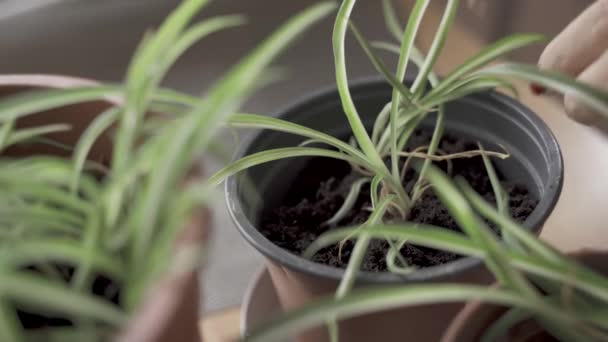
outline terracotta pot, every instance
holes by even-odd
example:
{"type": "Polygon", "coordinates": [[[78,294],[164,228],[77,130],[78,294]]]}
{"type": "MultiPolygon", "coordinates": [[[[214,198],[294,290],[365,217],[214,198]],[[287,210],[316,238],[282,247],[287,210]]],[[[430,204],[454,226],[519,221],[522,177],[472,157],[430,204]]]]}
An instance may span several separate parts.
{"type": "MultiPolygon", "coordinates": [[[[199,270],[193,272],[168,274],[149,290],[142,305],[117,338],[118,341],[143,341],[148,342],[175,341],[192,342],[202,340],[198,329],[200,297],[199,270]]],[[[65,123],[72,125],[71,131],[51,134],[47,137],[72,147],[89,124],[101,112],[118,103],[118,99],[108,98],[103,100],[86,102],[62,107],[28,116],[18,120],[17,127],[21,128],[44,124],[65,123]]],[[[0,75],[0,98],[36,89],[54,89],[69,88],[88,85],[95,85],[94,81],[70,77],[51,75],[0,75]]],[[[182,232],[176,248],[201,245],[207,238],[209,222],[209,213],[204,209],[194,215],[182,232]]],[[[25,156],[33,154],[69,155],[64,149],[45,144],[34,143],[10,148],[4,153],[13,156],[25,156]]],[[[111,141],[107,135],[102,135],[91,149],[90,159],[102,162],[107,162],[111,152],[111,141]]]]}
{"type": "MultiPolygon", "coordinates": [[[[514,152],[512,160],[496,162],[497,168],[510,179],[525,184],[540,202],[525,223],[526,227],[539,234],[545,220],[551,212],[561,192],[563,168],[559,147],[549,129],[536,115],[513,99],[493,92],[486,92],[455,101],[447,106],[446,129],[461,136],[480,141],[488,148],[496,148],[497,143],[514,152]]],[[[308,160],[304,158],[291,158],[248,169],[240,175],[227,179],[226,190],[228,207],[233,219],[241,233],[254,247],[267,257],[269,270],[283,309],[288,311],[302,306],[321,296],[327,296],[334,292],[343,274],[343,270],[312,262],[279,247],[260,233],[257,227],[261,213],[279,205],[289,190],[292,182],[308,160]],[[254,202],[244,194],[252,186],[259,191],[262,201],[254,202]],[[244,179],[248,181],[247,188],[243,184],[244,179]],[[264,207],[255,207],[260,202],[264,207]]],[[[437,341],[451,320],[461,308],[462,304],[437,304],[403,308],[366,315],[341,322],[340,335],[344,341],[401,341],[405,339],[415,341],[437,341]]],[[[386,273],[360,273],[356,283],[357,287],[395,284],[451,282],[489,284],[493,279],[480,260],[473,258],[462,258],[449,263],[422,269],[405,276],[386,273]]],[[[331,89],[314,95],[279,113],[279,117],[340,137],[348,137],[350,131],[337,90],[331,89]]],[[[374,123],[375,116],[390,99],[392,89],[385,82],[365,81],[351,86],[352,95],[364,123],[369,127],[374,123]]],[[[240,149],[239,157],[264,150],[298,145],[303,139],[283,133],[264,132],[255,136],[240,149]]],[[[300,341],[327,341],[326,328],[319,328],[300,335],[300,341]]],[[[430,126],[434,122],[430,120],[422,124],[430,126]]]]}
{"type": "MultiPolygon", "coordinates": [[[[477,301],[472,301],[466,305],[458,315],[454,319],[446,330],[440,342],[475,342],[480,340],[486,330],[508,310],[502,306],[484,303],[477,301]]],[[[603,274],[608,275],[608,252],[604,251],[584,250],[571,255],[593,269],[603,274]]],[[[544,333],[542,329],[535,322],[527,321],[517,325],[509,332],[509,336],[505,337],[504,341],[526,341],[529,337],[544,333]]]]}

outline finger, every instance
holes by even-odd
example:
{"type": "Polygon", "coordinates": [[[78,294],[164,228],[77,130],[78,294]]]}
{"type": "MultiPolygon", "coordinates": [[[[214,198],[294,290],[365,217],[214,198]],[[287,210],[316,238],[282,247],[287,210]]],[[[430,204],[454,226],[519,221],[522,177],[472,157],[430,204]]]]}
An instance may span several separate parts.
{"type": "Polygon", "coordinates": [[[597,59],[608,47],[608,0],[598,0],[589,7],[561,32],[547,47],[542,54],[538,65],[543,69],[560,71],[572,76],[577,76],[597,59]]]}
{"type": "MultiPolygon", "coordinates": [[[[567,113],[572,118],[577,121],[587,125],[598,126],[602,126],[606,118],[590,108],[571,94],[566,94],[564,101],[567,113]]],[[[608,90],[608,51],[606,51],[593,63],[579,75],[578,80],[582,82],[601,89],[608,90]]]]}

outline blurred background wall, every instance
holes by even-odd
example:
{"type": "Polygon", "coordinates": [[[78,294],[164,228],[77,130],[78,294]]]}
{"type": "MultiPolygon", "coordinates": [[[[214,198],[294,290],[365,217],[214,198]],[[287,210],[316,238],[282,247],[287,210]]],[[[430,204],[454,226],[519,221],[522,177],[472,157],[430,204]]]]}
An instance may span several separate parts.
{"type": "MultiPolygon", "coordinates": [[[[577,14],[583,11],[594,0],[465,0],[469,5],[459,19],[476,34],[486,41],[492,41],[511,33],[522,32],[536,32],[544,34],[548,37],[552,37],[558,34],[568,22],[575,18],[577,14]]],[[[542,45],[531,48],[524,49],[513,54],[513,58],[525,62],[534,63],[542,51],[542,45]]],[[[440,3],[445,1],[437,1],[440,3]]]]}

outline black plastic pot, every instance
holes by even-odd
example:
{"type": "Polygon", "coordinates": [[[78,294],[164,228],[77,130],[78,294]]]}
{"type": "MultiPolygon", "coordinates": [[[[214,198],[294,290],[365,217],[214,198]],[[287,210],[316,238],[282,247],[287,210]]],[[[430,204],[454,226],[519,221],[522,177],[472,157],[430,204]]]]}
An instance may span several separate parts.
{"type": "MultiPolygon", "coordinates": [[[[482,142],[488,149],[503,145],[513,156],[505,161],[496,162],[496,166],[507,179],[526,185],[539,202],[536,208],[523,225],[538,233],[557,202],[563,182],[563,162],[558,144],[548,127],[538,116],[515,100],[495,92],[485,92],[457,100],[447,105],[446,116],[446,131],[458,136],[482,142]]],[[[306,158],[291,158],[251,168],[244,172],[261,195],[264,208],[256,208],[242,195],[243,174],[232,177],[226,183],[227,204],[232,217],[243,236],[268,259],[269,269],[284,309],[297,307],[320,295],[328,294],[335,289],[344,270],[318,264],[295,255],[273,244],[258,231],[256,225],[261,211],[280,205],[297,173],[307,162],[306,158]]],[[[345,341],[368,340],[392,340],[392,334],[382,335],[392,328],[400,331],[394,340],[402,340],[404,330],[416,341],[436,341],[452,316],[457,312],[458,306],[433,305],[415,308],[411,328],[404,327],[409,318],[394,311],[375,320],[370,314],[343,328],[352,338],[345,341]],[[398,325],[388,324],[395,319],[398,325]],[[426,314],[431,321],[425,322],[426,314]]],[[[406,276],[400,276],[388,273],[360,273],[356,286],[418,282],[460,282],[485,283],[491,280],[480,259],[467,257],[442,265],[421,269],[406,276]]],[[[348,136],[349,128],[337,91],[332,89],[314,95],[279,113],[279,117],[337,136],[348,136]]],[[[365,81],[354,84],[351,88],[354,101],[366,125],[371,126],[377,114],[390,99],[391,89],[388,84],[378,81],[365,81]]],[[[296,145],[304,139],[283,133],[265,131],[254,136],[239,150],[238,157],[269,149],[296,145]]],[[[308,341],[324,339],[321,331],[306,336],[308,341]]],[[[431,115],[425,125],[432,125],[434,121],[431,115]]]]}

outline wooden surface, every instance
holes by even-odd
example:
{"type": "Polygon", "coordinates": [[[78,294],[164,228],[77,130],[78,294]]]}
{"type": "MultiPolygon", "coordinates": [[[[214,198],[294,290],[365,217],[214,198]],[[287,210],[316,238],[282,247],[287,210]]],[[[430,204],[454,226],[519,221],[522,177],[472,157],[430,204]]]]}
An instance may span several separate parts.
{"type": "Polygon", "coordinates": [[[240,307],[235,307],[211,314],[200,322],[200,328],[205,342],[219,342],[234,341],[239,335],[240,307]]]}
{"type": "MultiPolygon", "coordinates": [[[[583,248],[606,248],[608,244],[608,233],[604,227],[604,222],[608,222],[608,211],[603,208],[604,198],[608,192],[608,147],[608,139],[589,128],[576,124],[567,118],[560,101],[549,98],[532,96],[526,83],[516,83],[523,102],[541,116],[548,124],[556,136],[563,153],[565,168],[564,187],[559,201],[543,230],[542,237],[563,251],[571,251],[583,248]]],[[[437,66],[437,72],[444,74],[456,66],[483,46],[482,41],[457,24],[448,37],[446,49],[437,66]]],[[[234,308],[210,316],[201,323],[206,342],[224,342],[235,338],[239,332],[239,308],[234,308]]],[[[419,44],[424,48],[428,47],[435,26],[440,17],[432,10],[423,24],[430,28],[421,30],[421,38],[419,44]]]]}

